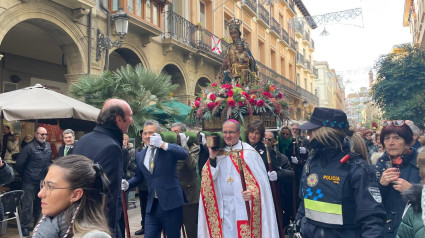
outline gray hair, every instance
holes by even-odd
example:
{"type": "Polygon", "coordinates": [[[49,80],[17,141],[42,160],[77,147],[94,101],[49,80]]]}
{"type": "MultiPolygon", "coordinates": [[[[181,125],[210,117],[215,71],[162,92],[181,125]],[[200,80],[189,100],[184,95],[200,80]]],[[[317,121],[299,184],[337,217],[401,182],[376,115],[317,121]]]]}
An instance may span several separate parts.
{"type": "Polygon", "coordinates": [[[296,126],[298,126],[299,128],[300,124],[298,123],[291,123],[290,127],[291,125],[291,127],[296,126]]]}
{"type": "Polygon", "coordinates": [[[179,127],[181,130],[182,131],[186,131],[187,129],[186,130],[186,125],[182,123],[176,122],[178,123],[173,123],[171,127],[171,128],[175,127],[179,127]]]}
{"type": "Polygon", "coordinates": [[[76,138],[75,137],[75,132],[71,129],[66,129],[65,131],[64,129],[63,136],[65,136],[65,134],[72,134],[72,137],[76,138]]]}
{"type": "Polygon", "coordinates": [[[154,120],[148,120],[144,123],[144,127],[147,126],[152,126],[152,125],[156,126],[156,130],[159,132],[163,130],[162,129],[158,121],[154,120]]]}
{"type": "Polygon", "coordinates": [[[419,127],[413,124],[408,124],[408,125],[412,131],[413,133],[414,134],[419,136],[420,135],[420,131],[419,127]]]}

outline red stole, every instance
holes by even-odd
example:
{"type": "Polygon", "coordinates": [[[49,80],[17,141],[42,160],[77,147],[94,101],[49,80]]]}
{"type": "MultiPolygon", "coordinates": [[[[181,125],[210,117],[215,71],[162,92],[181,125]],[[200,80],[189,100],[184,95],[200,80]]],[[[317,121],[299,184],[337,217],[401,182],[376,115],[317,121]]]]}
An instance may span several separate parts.
{"type": "MultiPolygon", "coordinates": [[[[261,238],[262,231],[261,230],[262,225],[261,222],[261,194],[260,187],[247,164],[244,161],[243,149],[239,153],[241,160],[245,178],[247,189],[252,192],[251,207],[250,211],[251,213],[251,224],[248,224],[248,220],[237,221],[238,238],[261,238]]],[[[205,214],[209,232],[211,238],[223,238],[222,223],[220,216],[214,183],[211,172],[210,164],[208,160],[202,171],[201,195],[205,214]]],[[[237,153],[231,153],[230,157],[236,170],[239,172],[237,153]]]]}

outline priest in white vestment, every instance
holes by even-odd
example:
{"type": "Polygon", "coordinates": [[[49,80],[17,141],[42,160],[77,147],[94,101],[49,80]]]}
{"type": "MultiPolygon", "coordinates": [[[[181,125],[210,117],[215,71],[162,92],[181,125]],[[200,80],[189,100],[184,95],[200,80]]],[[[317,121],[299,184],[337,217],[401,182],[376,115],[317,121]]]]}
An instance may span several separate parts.
{"type": "Polygon", "coordinates": [[[209,148],[210,157],[202,170],[202,178],[201,193],[199,205],[198,226],[198,238],[243,238],[247,237],[264,238],[279,238],[278,228],[276,218],[272,194],[267,174],[261,157],[256,150],[246,143],[239,141],[240,131],[240,126],[237,121],[232,119],[226,121],[223,125],[223,138],[227,146],[223,151],[215,151],[209,148]],[[239,171],[239,165],[242,165],[247,191],[242,191],[242,186],[241,177],[239,171]],[[249,201],[249,217],[245,202],[249,201]]]}

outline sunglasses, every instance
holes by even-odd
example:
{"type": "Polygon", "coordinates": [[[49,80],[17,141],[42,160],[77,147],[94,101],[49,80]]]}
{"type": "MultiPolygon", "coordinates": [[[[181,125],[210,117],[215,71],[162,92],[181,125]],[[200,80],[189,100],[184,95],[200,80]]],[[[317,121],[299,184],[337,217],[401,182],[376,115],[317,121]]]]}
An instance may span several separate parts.
{"type": "Polygon", "coordinates": [[[393,125],[396,126],[401,126],[405,124],[404,121],[405,120],[387,120],[383,122],[383,126],[385,126],[383,127],[393,125]]]}
{"type": "Polygon", "coordinates": [[[280,133],[283,135],[291,135],[288,133],[280,133]]]}

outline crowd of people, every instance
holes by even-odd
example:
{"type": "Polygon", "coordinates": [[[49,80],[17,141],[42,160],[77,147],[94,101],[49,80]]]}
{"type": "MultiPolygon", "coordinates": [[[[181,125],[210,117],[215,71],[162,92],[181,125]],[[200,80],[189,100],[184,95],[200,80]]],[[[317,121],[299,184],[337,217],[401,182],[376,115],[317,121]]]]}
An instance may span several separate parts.
{"type": "Polygon", "coordinates": [[[48,135],[46,128],[38,127],[32,140],[28,137],[21,141],[19,133],[13,133],[9,126],[3,126],[2,156],[0,160],[0,182],[12,190],[23,189],[21,220],[23,236],[39,237],[125,237],[125,217],[122,204],[128,203],[128,194],[137,187],[142,218],[141,227],[135,234],[151,238],[159,238],[163,232],[169,238],[179,237],[183,233],[188,237],[275,237],[380,237],[417,237],[425,232],[423,209],[425,197],[425,153],[422,146],[424,140],[422,126],[407,120],[383,121],[382,130],[350,127],[345,112],[335,109],[316,107],[310,120],[302,125],[295,123],[273,130],[266,129],[261,120],[252,120],[243,127],[238,121],[231,119],[224,121],[221,132],[213,134],[206,132],[188,132],[185,123],[173,123],[168,132],[178,137],[177,141],[169,140],[162,132],[166,130],[155,120],[146,121],[140,133],[142,142],[137,148],[129,142],[128,129],[133,122],[132,111],[127,102],[119,99],[109,99],[103,104],[95,129],[75,142],[75,132],[69,128],[63,132],[64,145],[59,148],[58,159],[52,161],[52,150],[46,139],[48,135]],[[19,175],[19,181],[14,180],[13,172],[19,175]]]}

